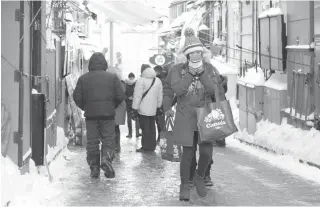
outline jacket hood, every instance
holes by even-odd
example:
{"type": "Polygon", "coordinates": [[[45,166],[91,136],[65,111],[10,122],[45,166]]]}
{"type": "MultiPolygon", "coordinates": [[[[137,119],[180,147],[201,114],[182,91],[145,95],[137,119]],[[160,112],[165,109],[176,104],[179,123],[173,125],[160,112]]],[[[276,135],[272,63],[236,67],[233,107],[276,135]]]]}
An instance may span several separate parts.
{"type": "Polygon", "coordinates": [[[156,77],[156,71],[155,73],[154,69],[150,68],[146,68],[143,72],[141,76],[143,78],[145,78],[152,79],[156,77]]]}
{"type": "Polygon", "coordinates": [[[125,83],[131,86],[132,85],[136,83],[136,79],[130,80],[131,79],[127,79],[126,78],[125,83]]]}
{"type": "Polygon", "coordinates": [[[89,63],[88,67],[89,71],[100,70],[107,70],[108,68],[108,64],[103,54],[99,52],[95,52],[97,53],[94,53],[91,57],[89,61],[89,63]]]}

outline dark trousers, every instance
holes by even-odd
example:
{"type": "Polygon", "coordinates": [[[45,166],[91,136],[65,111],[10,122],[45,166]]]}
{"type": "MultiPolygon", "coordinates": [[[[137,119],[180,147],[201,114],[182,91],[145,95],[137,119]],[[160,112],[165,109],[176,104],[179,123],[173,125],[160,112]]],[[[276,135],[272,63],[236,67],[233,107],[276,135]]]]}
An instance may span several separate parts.
{"type": "Polygon", "coordinates": [[[121,149],[120,142],[120,127],[121,126],[117,125],[115,127],[115,148],[116,150],[120,150],[121,149]]]}
{"type": "MultiPolygon", "coordinates": [[[[182,158],[180,164],[180,170],[181,184],[188,184],[189,180],[190,180],[191,170],[192,161],[194,158],[195,152],[195,148],[193,147],[185,147],[184,145],[183,149],[183,153],[182,158]]],[[[212,158],[213,147],[211,143],[201,143],[203,144],[199,144],[199,149],[200,155],[198,163],[198,169],[195,171],[197,172],[199,176],[204,177],[207,169],[209,165],[212,158]]],[[[197,144],[197,140],[195,138],[194,140],[194,146],[198,145],[197,144]]],[[[198,137],[198,132],[194,132],[194,137],[198,137]]]]}
{"type": "Polygon", "coordinates": [[[101,157],[105,156],[108,156],[108,159],[113,159],[114,152],[115,146],[115,121],[113,120],[86,120],[87,138],[87,144],[86,148],[87,154],[87,161],[89,166],[91,167],[96,166],[100,166],[100,155],[101,157]],[[99,146],[100,142],[102,143],[101,152],[100,154],[100,151],[99,146]]]}
{"type": "Polygon", "coordinates": [[[156,116],[156,122],[158,133],[158,139],[160,139],[160,134],[163,129],[164,131],[165,125],[165,115],[161,115],[163,116],[156,116]]]}
{"type": "MultiPolygon", "coordinates": [[[[194,177],[197,165],[197,161],[196,157],[198,138],[198,132],[195,132],[194,137],[193,152],[193,156],[190,169],[190,175],[189,180],[192,181],[194,177]]],[[[210,176],[211,167],[213,163],[212,157],[210,161],[210,162],[205,172],[205,176],[210,176]]]]}
{"type": "Polygon", "coordinates": [[[142,131],[142,135],[141,144],[143,149],[149,151],[154,151],[156,147],[156,128],[155,126],[156,116],[147,116],[139,115],[139,117],[140,127],[142,131]]]}
{"type": "MultiPolygon", "coordinates": [[[[132,117],[131,119],[132,109],[133,111],[132,107],[131,107],[127,105],[127,123],[129,134],[130,135],[132,135],[132,117]]],[[[139,121],[136,121],[135,124],[136,135],[140,134],[139,133],[140,126],[139,125],[139,121]]]]}

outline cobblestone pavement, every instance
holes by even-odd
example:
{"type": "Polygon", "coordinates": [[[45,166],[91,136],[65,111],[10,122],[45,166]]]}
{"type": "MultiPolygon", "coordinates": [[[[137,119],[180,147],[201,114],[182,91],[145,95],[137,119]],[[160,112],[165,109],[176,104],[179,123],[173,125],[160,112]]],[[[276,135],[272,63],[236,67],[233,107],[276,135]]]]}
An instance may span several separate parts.
{"type": "Polygon", "coordinates": [[[172,163],[161,159],[158,147],[155,153],[144,154],[136,153],[135,149],[139,147],[140,143],[140,139],[133,138],[128,140],[124,134],[121,139],[122,150],[115,160],[114,165],[116,173],[116,179],[108,179],[104,177],[102,171],[100,180],[92,180],[88,177],[90,172],[85,159],[86,155],[85,148],[77,147],[73,147],[70,149],[73,153],[66,165],[69,175],[60,178],[54,187],[61,191],[49,200],[44,201],[42,205],[86,206],[127,205],[131,206],[136,205],[143,205],[147,206],[158,205],[174,206],[187,205],[296,205],[320,205],[320,185],[303,179],[273,166],[266,162],[238,149],[226,147],[227,148],[214,148],[214,162],[211,173],[215,185],[210,188],[207,197],[203,198],[198,197],[194,188],[191,190],[191,202],[182,202],[178,201],[180,180],[179,175],[179,163],[172,163]]]}

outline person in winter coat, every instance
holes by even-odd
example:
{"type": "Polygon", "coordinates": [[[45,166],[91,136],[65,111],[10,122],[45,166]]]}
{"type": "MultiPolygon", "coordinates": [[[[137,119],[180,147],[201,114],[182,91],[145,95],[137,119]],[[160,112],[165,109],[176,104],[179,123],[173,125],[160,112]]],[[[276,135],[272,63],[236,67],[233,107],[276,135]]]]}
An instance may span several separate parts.
{"type": "Polygon", "coordinates": [[[163,93],[163,89],[162,84],[160,79],[156,77],[156,73],[153,68],[148,65],[143,64],[141,68],[141,78],[137,80],[136,85],[134,91],[134,95],[132,107],[133,109],[133,119],[139,117],[140,127],[142,131],[141,148],[136,150],[137,152],[154,151],[156,147],[156,131],[155,126],[156,116],[162,114],[161,105],[162,107],[163,93]]]}
{"type": "MultiPolygon", "coordinates": [[[[164,128],[165,122],[165,118],[164,114],[157,116],[156,119],[157,131],[158,129],[158,135],[157,142],[160,142],[160,134],[164,128]]],[[[166,71],[164,71],[164,69],[160,66],[155,66],[154,69],[156,73],[156,77],[160,79],[163,85],[163,83],[167,75],[166,71]]],[[[162,107],[161,108],[163,111],[162,107]]]]}
{"type": "Polygon", "coordinates": [[[89,71],[81,76],[78,80],[73,95],[73,99],[78,107],[85,112],[84,115],[86,119],[87,139],[87,144],[86,148],[87,152],[87,161],[91,171],[91,178],[98,178],[100,174],[100,168],[104,171],[105,176],[109,178],[115,178],[115,173],[112,164],[114,158],[115,144],[115,109],[125,100],[125,94],[118,77],[110,72],[106,72],[108,65],[103,54],[98,52],[93,54],[89,61],[89,71]],[[101,148],[101,153],[99,146],[100,142],[102,143],[101,148]],[[101,165],[100,162],[100,157],[101,159],[101,165]]]}
{"type": "MultiPolygon", "coordinates": [[[[128,138],[132,138],[132,116],[131,118],[132,112],[132,104],[133,100],[134,90],[136,83],[135,76],[132,72],[128,75],[128,79],[125,80],[126,84],[126,98],[127,116],[127,122],[129,133],[127,137],[128,138]]],[[[135,124],[136,133],[136,137],[142,136],[141,135],[139,132],[140,127],[138,121],[136,121],[135,124]]]]}
{"type": "MultiPolygon", "coordinates": [[[[183,147],[183,153],[180,165],[180,172],[181,182],[179,199],[187,201],[190,200],[190,186],[189,182],[192,160],[194,156],[194,147],[197,143],[195,137],[199,136],[197,125],[196,107],[204,107],[205,102],[215,102],[215,83],[218,87],[218,92],[220,100],[225,100],[225,94],[222,83],[218,77],[219,75],[215,69],[211,64],[202,61],[203,50],[203,46],[198,38],[194,36],[194,32],[191,28],[187,28],[184,34],[186,38],[182,50],[187,59],[187,63],[181,63],[174,66],[169,72],[165,81],[163,107],[167,116],[171,116],[175,113],[171,109],[172,102],[175,93],[177,97],[177,102],[175,120],[173,132],[174,143],[183,147]]],[[[197,168],[194,177],[194,182],[198,195],[202,197],[206,196],[207,192],[204,180],[205,173],[212,158],[213,147],[213,143],[199,143],[199,147],[200,155],[197,168]]]]}
{"type": "MultiPolygon", "coordinates": [[[[126,111],[126,105],[125,100],[116,108],[115,123],[115,137],[115,150],[117,153],[121,151],[120,139],[121,135],[120,129],[120,125],[125,125],[126,111]]],[[[125,91],[126,88],[125,83],[126,82],[122,81],[122,72],[120,68],[114,67],[110,67],[108,70],[109,72],[117,75],[117,76],[121,81],[121,85],[124,91],[125,91]]]]}

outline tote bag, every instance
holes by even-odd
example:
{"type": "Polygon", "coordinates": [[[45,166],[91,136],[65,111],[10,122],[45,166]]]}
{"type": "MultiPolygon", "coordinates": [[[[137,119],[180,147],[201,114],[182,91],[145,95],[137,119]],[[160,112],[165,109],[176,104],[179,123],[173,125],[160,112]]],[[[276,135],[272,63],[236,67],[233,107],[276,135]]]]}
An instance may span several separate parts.
{"type": "Polygon", "coordinates": [[[214,104],[213,102],[209,103],[205,100],[205,105],[201,108],[196,108],[197,118],[197,124],[200,135],[200,142],[214,142],[225,138],[229,136],[238,131],[238,130],[234,122],[232,111],[230,105],[229,100],[225,100],[221,101],[218,92],[218,88],[217,84],[214,84],[215,90],[215,97],[216,101],[214,104]]]}
{"type": "Polygon", "coordinates": [[[173,144],[173,121],[171,117],[166,117],[165,121],[166,125],[166,127],[164,131],[160,133],[160,143],[161,155],[162,159],[173,162],[180,162],[182,154],[182,151],[181,146],[180,146],[173,144]]]}

